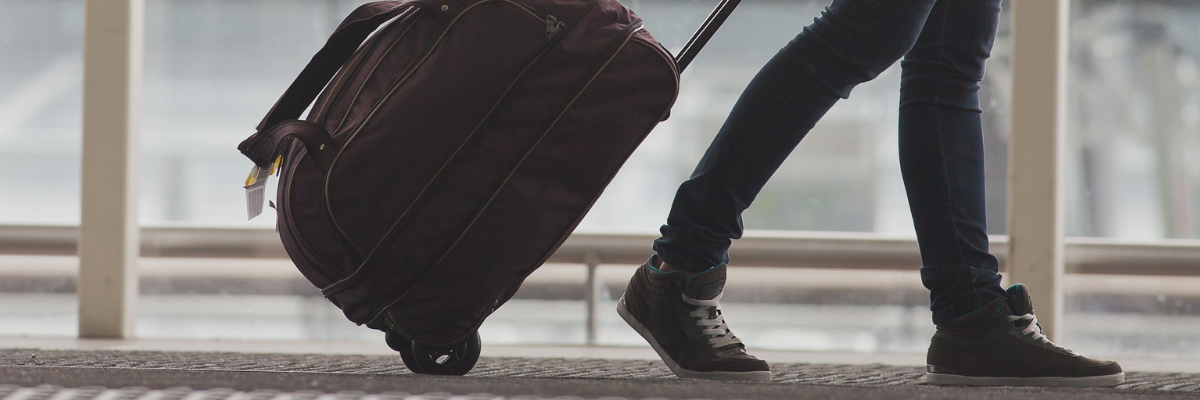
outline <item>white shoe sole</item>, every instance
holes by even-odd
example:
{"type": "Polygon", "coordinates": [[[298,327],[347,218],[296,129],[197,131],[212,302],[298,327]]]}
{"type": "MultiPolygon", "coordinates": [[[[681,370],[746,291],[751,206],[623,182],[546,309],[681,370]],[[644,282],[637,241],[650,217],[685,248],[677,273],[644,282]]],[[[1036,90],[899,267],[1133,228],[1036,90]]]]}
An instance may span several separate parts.
{"type": "Polygon", "coordinates": [[[926,382],[935,385],[993,386],[1026,386],[1049,387],[1107,387],[1121,384],[1124,380],[1124,372],[1111,375],[1084,377],[977,377],[947,374],[931,373],[926,373],[926,382]]]}
{"type": "Polygon", "coordinates": [[[717,371],[692,371],[683,368],[673,361],[660,346],[647,329],[634,318],[626,309],[623,295],[617,303],[617,312],[622,318],[626,322],[647,341],[674,374],[682,378],[690,378],[729,381],[748,381],[767,382],[771,381],[772,375],[770,371],[755,371],[739,372],[717,371]]]}

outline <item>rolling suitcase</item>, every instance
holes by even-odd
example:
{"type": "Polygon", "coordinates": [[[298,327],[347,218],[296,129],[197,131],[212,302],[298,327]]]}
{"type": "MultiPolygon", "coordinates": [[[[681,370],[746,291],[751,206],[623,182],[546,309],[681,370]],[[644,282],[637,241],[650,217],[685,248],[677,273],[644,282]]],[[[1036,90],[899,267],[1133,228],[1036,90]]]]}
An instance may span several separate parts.
{"type": "Polygon", "coordinates": [[[477,330],[485,318],[514,294],[522,282],[561,245],[634,149],[657,123],[666,117],[678,91],[678,74],[736,5],[736,0],[723,2],[675,60],[644,28],[636,15],[615,0],[402,0],[368,3],[351,12],[239,149],[256,164],[247,185],[251,217],[261,211],[263,186],[268,176],[278,170],[277,227],[286,251],[303,275],[354,322],[386,332],[386,340],[414,373],[465,375],[478,360],[480,345],[477,330]],[[312,104],[307,119],[297,119],[312,104]]]}

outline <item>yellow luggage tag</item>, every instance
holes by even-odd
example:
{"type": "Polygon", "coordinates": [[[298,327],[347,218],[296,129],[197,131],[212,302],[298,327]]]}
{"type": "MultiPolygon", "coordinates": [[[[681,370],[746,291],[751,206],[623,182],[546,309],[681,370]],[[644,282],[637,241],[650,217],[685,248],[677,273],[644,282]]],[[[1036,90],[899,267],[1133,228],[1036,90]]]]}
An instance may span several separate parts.
{"type": "Polygon", "coordinates": [[[263,205],[265,198],[265,189],[269,176],[276,173],[281,163],[282,156],[279,156],[268,170],[255,165],[253,166],[244,186],[246,193],[248,220],[251,220],[261,214],[263,210],[263,205]]]}

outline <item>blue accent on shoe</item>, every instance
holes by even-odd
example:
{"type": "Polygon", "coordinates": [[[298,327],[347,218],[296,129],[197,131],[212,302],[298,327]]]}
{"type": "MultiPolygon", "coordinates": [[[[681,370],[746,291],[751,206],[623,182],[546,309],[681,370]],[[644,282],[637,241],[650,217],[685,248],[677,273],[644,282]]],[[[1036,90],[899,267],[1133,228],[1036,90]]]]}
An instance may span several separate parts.
{"type": "Polygon", "coordinates": [[[726,265],[726,263],[721,263],[706,270],[693,274],[689,279],[711,272],[716,270],[722,266],[726,265]]]}
{"type": "Polygon", "coordinates": [[[653,254],[651,260],[647,263],[652,271],[663,274],[669,274],[669,272],[660,270],[659,268],[655,266],[655,260],[659,260],[661,266],[661,257],[657,254],[653,254]]]}

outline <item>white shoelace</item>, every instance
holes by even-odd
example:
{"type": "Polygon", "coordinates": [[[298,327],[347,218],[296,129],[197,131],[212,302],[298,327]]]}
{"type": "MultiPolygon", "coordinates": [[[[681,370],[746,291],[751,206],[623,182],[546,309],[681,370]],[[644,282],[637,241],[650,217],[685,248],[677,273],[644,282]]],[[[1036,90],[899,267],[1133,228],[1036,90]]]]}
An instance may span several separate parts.
{"type": "Polygon", "coordinates": [[[702,327],[701,333],[708,337],[708,344],[714,349],[719,349],[731,344],[738,344],[742,343],[739,339],[734,336],[727,326],[720,309],[719,300],[722,294],[718,294],[714,299],[708,300],[701,300],[689,298],[685,295],[682,296],[683,300],[688,304],[699,307],[689,313],[690,316],[697,319],[696,325],[702,327]]]}
{"type": "Polygon", "coordinates": [[[1042,332],[1035,315],[1031,314],[1025,314],[1019,316],[1013,315],[1007,316],[1008,322],[1014,322],[1022,320],[1027,320],[1029,321],[1025,328],[1021,330],[1021,334],[1030,336],[1034,340],[1072,354],[1077,354],[1072,351],[1054,343],[1047,337],[1042,332]]]}

